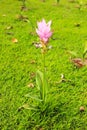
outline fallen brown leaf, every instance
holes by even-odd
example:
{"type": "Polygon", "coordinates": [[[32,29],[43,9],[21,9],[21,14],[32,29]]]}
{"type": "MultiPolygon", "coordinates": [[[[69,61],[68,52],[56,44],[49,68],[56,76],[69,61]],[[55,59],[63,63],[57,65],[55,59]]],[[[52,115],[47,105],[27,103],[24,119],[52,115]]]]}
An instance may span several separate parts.
{"type": "Polygon", "coordinates": [[[85,110],[84,106],[81,106],[80,108],[80,112],[83,112],[85,110]]]}
{"type": "Polygon", "coordinates": [[[71,59],[71,61],[75,66],[79,68],[84,66],[84,63],[82,59],[80,58],[73,58],[75,59],[71,59]]]}
{"type": "Polygon", "coordinates": [[[28,11],[29,9],[25,6],[21,6],[21,11],[28,11]]]}
{"type": "Polygon", "coordinates": [[[23,22],[28,22],[29,21],[27,16],[21,15],[17,14],[19,15],[16,15],[16,20],[25,21],[23,22]]]}
{"type": "Polygon", "coordinates": [[[84,59],[78,58],[73,58],[75,59],[71,59],[71,61],[76,67],[80,68],[84,66],[87,66],[87,58],[83,60],[84,59]]]}
{"type": "Polygon", "coordinates": [[[29,83],[28,86],[30,88],[34,88],[34,84],[33,83],[29,83]]]}
{"type": "Polygon", "coordinates": [[[41,130],[45,130],[42,128],[38,129],[41,130]]]}
{"type": "Polygon", "coordinates": [[[33,71],[30,75],[30,77],[31,79],[35,77],[35,73],[33,71]]]}
{"type": "Polygon", "coordinates": [[[18,39],[14,38],[12,40],[13,43],[18,43],[18,39]]]}

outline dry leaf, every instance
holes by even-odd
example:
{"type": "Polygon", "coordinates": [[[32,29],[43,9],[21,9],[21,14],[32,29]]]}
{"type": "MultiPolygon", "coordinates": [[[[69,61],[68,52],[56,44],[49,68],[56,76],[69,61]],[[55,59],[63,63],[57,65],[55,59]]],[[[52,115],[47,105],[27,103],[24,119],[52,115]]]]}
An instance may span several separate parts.
{"type": "Polygon", "coordinates": [[[60,82],[66,82],[66,80],[64,74],[61,74],[61,78],[60,82]]]}
{"type": "Polygon", "coordinates": [[[6,27],[6,31],[7,30],[13,29],[13,26],[10,26],[6,27]]]}
{"type": "Polygon", "coordinates": [[[64,74],[61,74],[61,79],[64,79],[65,75],[64,77],[64,74]]]}
{"type": "Polygon", "coordinates": [[[32,44],[37,48],[41,48],[42,47],[41,43],[37,42],[33,42],[32,44]]]}
{"type": "Polygon", "coordinates": [[[45,130],[42,128],[38,129],[41,130],[45,130]]]}
{"type": "Polygon", "coordinates": [[[41,48],[43,46],[40,44],[35,44],[33,45],[37,48],[41,48]]]}
{"type": "Polygon", "coordinates": [[[71,59],[71,61],[75,66],[79,68],[84,66],[84,63],[82,59],[80,58],[73,58],[75,59],[71,59]]]}
{"type": "Polygon", "coordinates": [[[80,112],[83,112],[85,110],[84,106],[81,106],[80,108],[80,112]]]}
{"type": "Polygon", "coordinates": [[[35,73],[33,71],[30,75],[30,77],[31,79],[35,77],[35,73]]]}
{"type": "Polygon", "coordinates": [[[13,43],[18,43],[18,39],[14,38],[12,40],[13,43]]]}
{"type": "Polygon", "coordinates": [[[35,64],[37,62],[35,60],[31,60],[30,62],[31,64],[35,64]]]}
{"type": "Polygon", "coordinates": [[[79,68],[85,66],[87,66],[87,59],[84,59],[84,60],[80,58],[73,58],[75,59],[71,59],[71,61],[75,66],[79,68]]]}
{"type": "Polygon", "coordinates": [[[34,88],[34,84],[33,83],[29,83],[28,86],[30,88],[34,88]]]}
{"type": "Polygon", "coordinates": [[[57,82],[55,83],[59,84],[63,82],[69,81],[67,79],[66,81],[64,74],[61,74],[61,79],[57,82]]]}
{"type": "Polygon", "coordinates": [[[28,11],[29,9],[25,6],[21,6],[21,11],[28,11]]]}
{"type": "Polygon", "coordinates": [[[19,15],[20,14],[16,15],[16,19],[21,21],[28,22],[29,21],[27,16],[19,15]]]}

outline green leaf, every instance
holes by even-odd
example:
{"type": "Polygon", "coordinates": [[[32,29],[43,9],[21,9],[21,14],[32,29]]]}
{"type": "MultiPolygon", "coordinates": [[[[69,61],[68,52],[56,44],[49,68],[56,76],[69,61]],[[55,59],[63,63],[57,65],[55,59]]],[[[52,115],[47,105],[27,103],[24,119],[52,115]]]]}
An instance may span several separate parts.
{"type": "Polygon", "coordinates": [[[40,96],[41,100],[45,101],[47,94],[48,88],[48,84],[45,73],[46,72],[42,73],[42,72],[38,70],[36,73],[36,81],[37,87],[40,93],[40,96]]]}
{"type": "Polygon", "coordinates": [[[87,53],[87,41],[86,41],[84,46],[86,46],[84,48],[83,57],[84,59],[87,53]]]}
{"type": "Polygon", "coordinates": [[[43,73],[41,71],[37,70],[36,75],[36,82],[38,90],[42,90],[41,89],[43,82],[43,73]]]}
{"type": "Polygon", "coordinates": [[[21,108],[32,110],[38,110],[34,107],[32,107],[27,104],[24,104],[21,108]]]}
{"type": "Polygon", "coordinates": [[[24,96],[29,97],[38,101],[43,101],[38,98],[39,97],[33,96],[29,95],[31,94],[27,94],[24,96]]]}

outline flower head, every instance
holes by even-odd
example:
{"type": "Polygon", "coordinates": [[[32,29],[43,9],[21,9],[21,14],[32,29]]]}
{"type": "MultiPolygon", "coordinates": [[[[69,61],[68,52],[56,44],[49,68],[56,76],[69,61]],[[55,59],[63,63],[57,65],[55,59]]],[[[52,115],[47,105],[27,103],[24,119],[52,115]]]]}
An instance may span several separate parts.
{"type": "Polygon", "coordinates": [[[48,44],[47,43],[49,39],[52,35],[51,26],[50,28],[51,24],[51,22],[50,20],[47,24],[46,21],[43,19],[42,21],[37,23],[38,27],[36,30],[36,32],[40,38],[40,39],[44,44],[48,44]]]}

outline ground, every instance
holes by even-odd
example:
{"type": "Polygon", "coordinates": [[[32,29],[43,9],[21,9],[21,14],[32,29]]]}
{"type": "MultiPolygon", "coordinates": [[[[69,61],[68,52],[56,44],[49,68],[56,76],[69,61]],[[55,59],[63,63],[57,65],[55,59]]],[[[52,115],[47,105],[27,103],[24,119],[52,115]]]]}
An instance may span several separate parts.
{"type": "Polygon", "coordinates": [[[55,0],[45,0],[45,2],[38,0],[26,0],[25,7],[23,7],[22,0],[1,0],[0,3],[0,108],[0,115],[1,119],[0,124],[1,130],[87,130],[87,66],[79,67],[72,63],[70,59],[77,58],[83,58],[84,44],[87,39],[87,1],[82,2],[82,3],[75,0],[69,1],[61,0],[57,4],[55,0]],[[35,78],[35,74],[37,69],[42,69],[41,50],[40,48],[36,48],[35,45],[40,41],[36,33],[37,21],[40,21],[44,18],[47,22],[52,19],[52,27],[53,35],[49,42],[49,46],[53,47],[47,51],[46,58],[46,69],[48,78],[49,88],[49,92],[47,101],[43,104],[29,97],[26,97],[26,94],[39,95],[36,85],[35,78]],[[32,106],[36,109],[30,110],[31,106],[32,106]]]}

